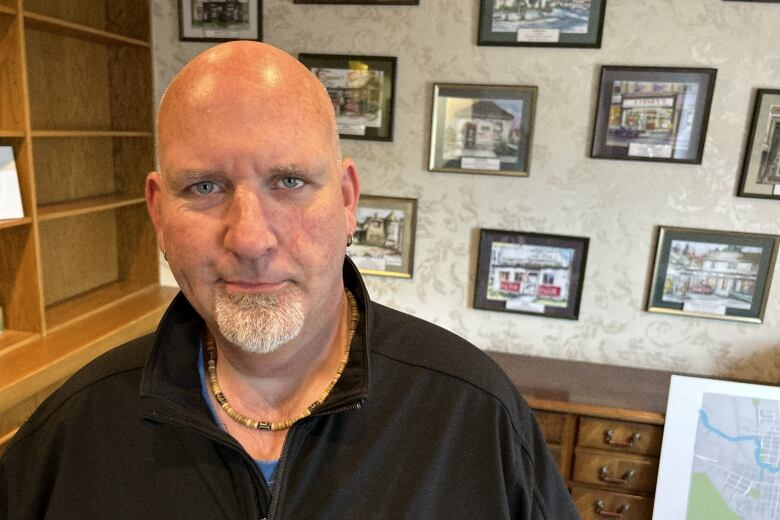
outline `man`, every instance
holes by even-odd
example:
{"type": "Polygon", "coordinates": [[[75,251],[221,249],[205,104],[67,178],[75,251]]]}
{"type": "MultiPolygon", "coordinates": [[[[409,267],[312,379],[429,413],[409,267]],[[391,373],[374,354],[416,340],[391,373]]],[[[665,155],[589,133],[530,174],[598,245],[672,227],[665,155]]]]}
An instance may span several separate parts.
{"type": "Polygon", "coordinates": [[[454,518],[563,520],[578,517],[531,414],[501,371],[479,350],[442,329],[371,302],[354,266],[344,255],[354,229],[359,183],[354,163],[340,155],[332,103],[319,81],[292,57],[263,43],[235,42],[211,48],[187,65],[170,85],[158,110],[159,171],[147,177],[146,196],[160,245],[182,290],[167,312],[156,333],[114,350],[83,369],[51,397],[18,433],[0,462],[0,518],[144,518],[437,519],[454,518]]]}

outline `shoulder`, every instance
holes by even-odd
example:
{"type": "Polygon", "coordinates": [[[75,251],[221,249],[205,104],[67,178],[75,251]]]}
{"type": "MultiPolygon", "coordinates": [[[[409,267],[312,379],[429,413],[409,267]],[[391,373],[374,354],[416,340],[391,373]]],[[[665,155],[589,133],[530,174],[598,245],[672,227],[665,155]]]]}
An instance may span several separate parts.
{"type": "Polygon", "coordinates": [[[89,399],[96,394],[99,398],[109,400],[116,395],[107,390],[124,388],[133,389],[136,395],[142,369],[145,364],[154,341],[154,335],[150,334],[136,339],[109,351],[100,356],[85,366],[68,379],[43,402],[23,426],[13,440],[12,444],[20,441],[38,430],[63,408],[76,402],[89,399]],[[99,387],[99,391],[92,392],[92,390],[99,387]]]}
{"type": "Polygon", "coordinates": [[[439,326],[402,312],[374,303],[374,316],[369,340],[372,354],[382,356],[399,364],[418,368],[441,375],[459,383],[470,386],[479,391],[491,394],[509,408],[524,409],[526,405],[505,373],[489,356],[465,339],[439,326]]]}

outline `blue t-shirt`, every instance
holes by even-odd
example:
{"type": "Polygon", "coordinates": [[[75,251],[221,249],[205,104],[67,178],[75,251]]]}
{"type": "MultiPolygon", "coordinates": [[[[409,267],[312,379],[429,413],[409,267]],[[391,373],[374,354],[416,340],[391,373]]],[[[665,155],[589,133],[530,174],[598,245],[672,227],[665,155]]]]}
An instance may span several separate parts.
{"type": "MultiPolygon", "coordinates": [[[[203,356],[203,347],[199,348],[198,364],[199,376],[200,378],[201,392],[211,412],[212,417],[220,429],[226,431],[224,424],[217,415],[212,398],[206,374],[203,356]]],[[[279,460],[264,461],[256,459],[255,462],[262,474],[270,491],[272,490],[275,482],[274,477],[275,471],[279,460]]]]}

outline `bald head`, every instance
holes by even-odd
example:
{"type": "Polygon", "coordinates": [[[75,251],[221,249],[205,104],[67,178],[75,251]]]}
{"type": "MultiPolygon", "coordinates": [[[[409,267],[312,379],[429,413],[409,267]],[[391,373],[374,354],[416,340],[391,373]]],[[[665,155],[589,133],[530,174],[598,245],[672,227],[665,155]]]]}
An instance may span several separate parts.
{"type": "MultiPolygon", "coordinates": [[[[200,54],[183,68],[168,86],[160,104],[157,123],[158,149],[161,167],[164,172],[164,150],[169,140],[180,138],[190,124],[216,124],[233,122],[251,125],[253,121],[271,121],[282,117],[297,118],[301,125],[320,127],[333,144],[333,156],[337,163],[340,159],[338,135],[332,103],[323,85],[303,64],[285,52],[260,42],[236,41],[215,46],[200,54]]],[[[225,139],[232,138],[227,132],[227,124],[225,139]]]]}

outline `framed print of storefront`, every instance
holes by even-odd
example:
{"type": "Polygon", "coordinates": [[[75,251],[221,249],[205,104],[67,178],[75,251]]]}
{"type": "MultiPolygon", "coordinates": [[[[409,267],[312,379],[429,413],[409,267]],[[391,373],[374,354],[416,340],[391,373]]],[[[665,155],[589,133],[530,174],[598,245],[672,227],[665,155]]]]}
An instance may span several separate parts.
{"type": "Polygon", "coordinates": [[[595,116],[591,154],[593,158],[674,162],[701,164],[705,138],[716,73],[715,69],[606,66],[602,68],[597,109],[595,116]]]}
{"type": "Polygon", "coordinates": [[[759,89],[757,93],[748,143],[743,160],[739,196],[759,198],[780,199],[780,90],[774,89],[759,89]]]}
{"type": "Polygon", "coordinates": [[[480,242],[474,300],[474,307],[480,309],[513,312],[571,319],[577,319],[589,238],[484,229],[480,233],[480,242]]]}

